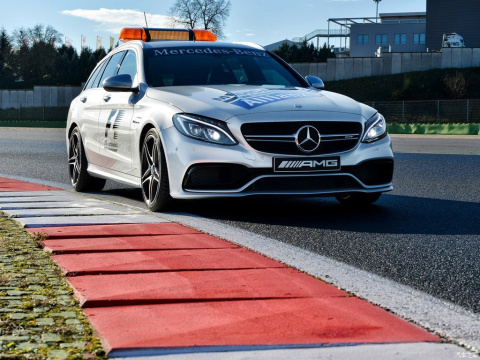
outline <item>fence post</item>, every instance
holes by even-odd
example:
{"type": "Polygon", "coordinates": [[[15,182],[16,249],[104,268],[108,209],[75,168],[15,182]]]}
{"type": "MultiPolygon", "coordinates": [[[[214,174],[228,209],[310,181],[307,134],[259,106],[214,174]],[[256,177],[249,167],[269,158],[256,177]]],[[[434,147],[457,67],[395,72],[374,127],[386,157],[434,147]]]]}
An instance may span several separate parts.
{"type": "Polygon", "coordinates": [[[405,101],[402,101],[402,122],[405,122],[405,101]]]}
{"type": "Polygon", "coordinates": [[[467,99],[467,111],[466,120],[468,124],[469,122],[469,99],[467,99]]]}
{"type": "Polygon", "coordinates": [[[21,118],[21,112],[22,114],[21,108],[22,110],[21,105],[19,105],[19,121],[23,120],[21,118]]]}
{"type": "Polygon", "coordinates": [[[42,111],[43,109],[42,114],[42,120],[45,121],[45,105],[43,105],[42,111]]]}
{"type": "Polygon", "coordinates": [[[440,105],[440,100],[437,100],[437,123],[439,123],[439,119],[440,105]]]}

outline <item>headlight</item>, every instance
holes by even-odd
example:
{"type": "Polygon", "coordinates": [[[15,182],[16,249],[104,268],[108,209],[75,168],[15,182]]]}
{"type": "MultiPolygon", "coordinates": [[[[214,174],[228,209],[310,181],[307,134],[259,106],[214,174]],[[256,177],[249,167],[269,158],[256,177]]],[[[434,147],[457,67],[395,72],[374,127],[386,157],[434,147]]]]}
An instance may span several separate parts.
{"type": "Polygon", "coordinates": [[[377,113],[367,121],[365,125],[365,133],[362,139],[362,142],[368,143],[376,141],[381,139],[387,135],[387,128],[386,123],[384,118],[381,114],[377,113]]]}
{"type": "Polygon", "coordinates": [[[177,130],[184,135],[198,140],[225,145],[235,145],[238,143],[230,132],[225,122],[197,116],[184,114],[177,114],[173,116],[173,122],[177,130]]]}

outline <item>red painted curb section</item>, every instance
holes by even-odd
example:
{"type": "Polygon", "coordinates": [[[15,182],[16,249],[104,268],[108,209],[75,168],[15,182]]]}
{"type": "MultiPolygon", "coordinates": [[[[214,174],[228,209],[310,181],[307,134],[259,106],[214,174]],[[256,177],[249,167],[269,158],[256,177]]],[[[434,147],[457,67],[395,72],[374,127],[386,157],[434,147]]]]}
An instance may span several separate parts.
{"type": "Polygon", "coordinates": [[[392,343],[430,341],[439,341],[436,337],[399,319],[385,311],[355,297],[347,298],[330,297],[326,298],[274,299],[270,300],[207,302],[160,305],[128,306],[89,308],[84,310],[93,325],[107,341],[107,350],[127,350],[144,347],[164,349],[179,347],[204,347],[217,346],[228,347],[280,345],[301,345],[369,343],[392,343]]]}
{"type": "Polygon", "coordinates": [[[59,189],[47,186],[36,184],[29,183],[17,180],[9,179],[0,177],[0,192],[10,192],[33,191],[59,191],[59,189]]]}
{"type": "Polygon", "coordinates": [[[332,286],[309,276],[300,276],[297,270],[289,268],[263,268],[254,269],[215,271],[193,271],[138,274],[132,274],[70,277],[69,282],[77,291],[83,307],[104,306],[110,306],[114,304],[146,304],[182,302],[198,302],[206,300],[253,299],[325,297],[345,297],[345,293],[332,286]]]}
{"type": "Polygon", "coordinates": [[[54,254],[83,253],[88,252],[126,251],[133,250],[172,250],[179,249],[238,248],[238,246],[213,237],[205,234],[195,233],[196,234],[172,235],[158,235],[146,236],[124,237],[82,238],[72,239],[67,238],[63,239],[46,240],[43,242],[46,251],[50,251],[54,254]]]}
{"type": "Polygon", "coordinates": [[[321,281],[254,252],[178,224],[160,223],[150,224],[55,227],[26,230],[48,234],[44,243],[67,275],[91,322],[98,332],[106,349],[117,356],[134,353],[137,349],[146,348],[157,353],[227,349],[312,346],[335,344],[422,342],[440,342],[439,338],[385,311],[321,281]]]}
{"type": "Polygon", "coordinates": [[[62,267],[66,274],[72,276],[94,274],[165,271],[205,270],[224,269],[267,268],[284,267],[284,265],[263,256],[242,248],[230,249],[202,249],[180,250],[150,251],[135,251],[77,254],[55,255],[51,257],[62,267]]]}
{"type": "Polygon", "coordinates": [[[124,224],[102,225],[97,225],[93,226],[89,225],[81,226],[59,227],[53,227],[35,228],[31,229],[27,228],[25,230],[35,233],[43,233],[48,235],[48,239],[82,239],[96,237],[109,237],[113,236],[118,237],[124,237],[164,235],[187,234],[203,234],[200,232],[175,223],[155,223],[153,224],[124,224]]]}

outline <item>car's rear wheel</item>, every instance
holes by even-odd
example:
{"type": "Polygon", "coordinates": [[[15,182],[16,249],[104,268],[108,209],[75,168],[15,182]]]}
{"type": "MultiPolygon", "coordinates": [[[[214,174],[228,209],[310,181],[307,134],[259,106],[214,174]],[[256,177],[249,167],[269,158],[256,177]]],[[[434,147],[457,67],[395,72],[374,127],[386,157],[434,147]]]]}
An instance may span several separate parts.
{"type": "Polygon", "coordinates": [[[106,180],[104,179],[91,176],[87,171],[88,163],[85,153],[79,128],[75,127],[72,131],[69,137],[68,157],[70,181],[74,189],[79,192],[90,191],[101,191],[105,184],[106,180]]]}
{"type": "Polygon", "coordinates": [[[169,183],[167,166],[165,156],[159,135],[156,129],[150,129],[147,133],[143,141],[141,156],[141,185],[144,201],[149,210],[154,211],[161,211],[165,210],[171,205],[172,201],[169,191],[169,183]]]}
{"type": "Polygon", "coordinates": [[[373,203],[379,199],[382,193],[352,193],[348,194],[336,196],[337,200],[344,205],[349,206],[362,206],[369,205],[373,203]]]}

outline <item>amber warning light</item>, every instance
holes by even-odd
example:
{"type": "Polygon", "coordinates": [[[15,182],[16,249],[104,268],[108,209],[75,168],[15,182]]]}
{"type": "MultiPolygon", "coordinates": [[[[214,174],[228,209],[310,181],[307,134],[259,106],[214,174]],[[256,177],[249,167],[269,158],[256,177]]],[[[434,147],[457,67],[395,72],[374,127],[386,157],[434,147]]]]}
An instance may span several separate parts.
{"type": "Polygon", "coordinates": [[[216,35],[207,30],[191,29],[163,29],[141,28],[122,28],[119,39],[123,42],[134,40],[140,40],[146,42],[162,40],[192,41],[216,41],[217,39],[216,35]]]}

